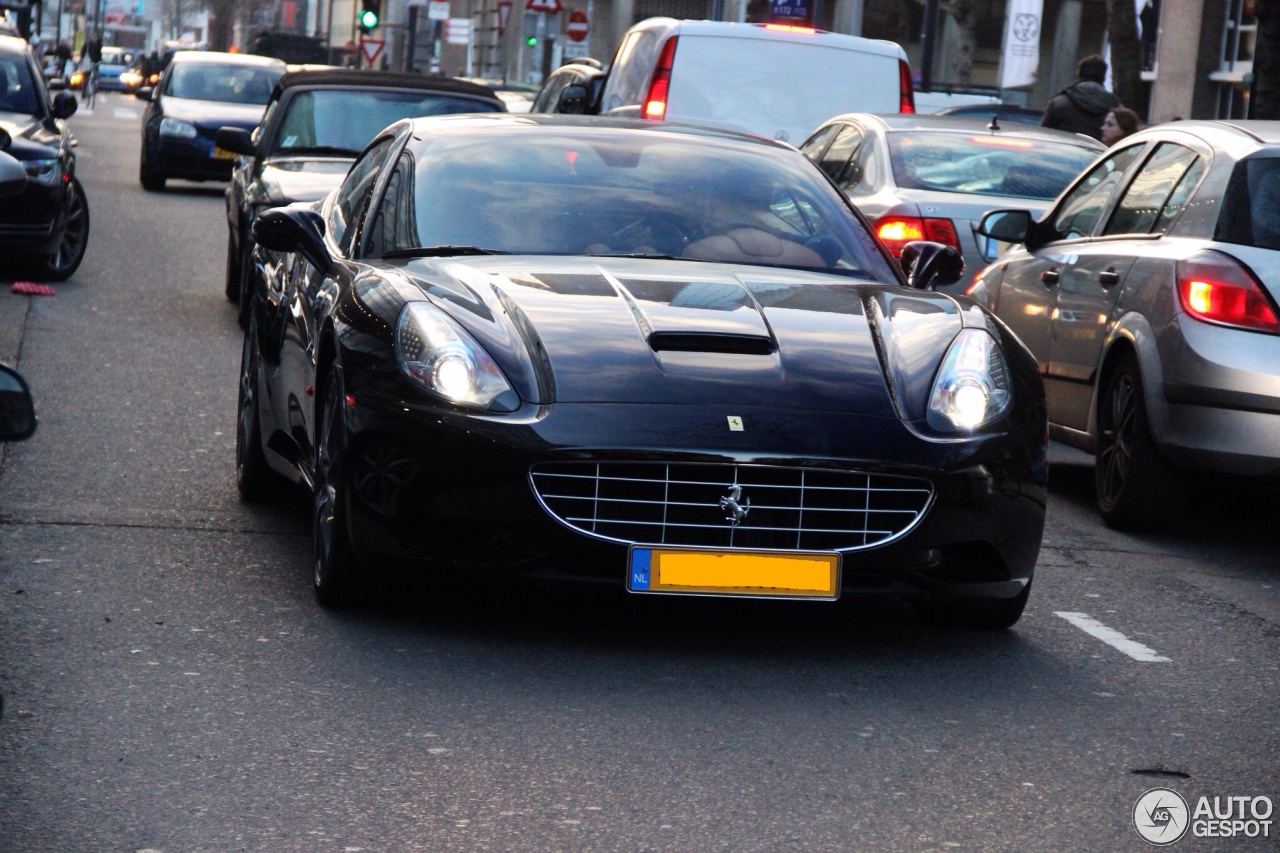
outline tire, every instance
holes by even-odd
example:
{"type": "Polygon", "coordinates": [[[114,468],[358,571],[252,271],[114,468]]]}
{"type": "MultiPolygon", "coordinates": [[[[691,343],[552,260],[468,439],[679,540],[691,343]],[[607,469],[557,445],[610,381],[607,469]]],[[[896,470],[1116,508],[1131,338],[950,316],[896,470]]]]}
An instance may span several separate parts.
{"type": "Polygon", "coordinates": [[[1185,477],[1161,457],[1151,435],[1139,365],[1136,356],[1131,353],[1126,355],[1106,377],[1102,392],[1099,396],[1097,417],[1099,444],[1095,467],[1095,497],[1103,520],[1111,528],[1121,530],[1156,530],[1165,527],[1176,518],[1187,496],[1185,477]]]}
{"type": "Polygon", "coordinates": [[[237,416],[236,467],[236,483],[241,499],[247,502],[262,502],[279,494],[283,481],[269,466],[264,453],[259,412],[259,355],[256,327],[250,326],[244,337],[240,374],[237,416]]]}
{"type": "Polygon", "coordinates": [[[145,140],[144,145],[143,152],[140,158],[139,179],[142,186],[147,192],[159,192],[164,190],[166,181],[165,177],[157,174],[148,166],[145,153],[145,140]]]}
{"type": "Polygon", "coordinates": [[[233,303],[239,303],[241,296],[241,261],[235,250],[235,245],[229,229],[228,233],[225,278],[225,294],[228,300],[233,303]]]}
{"type": "Polygon", "coordinates": [[[319,402],[316,435],[315,489],[313,495],[312,527],[313,537],[313,586],[317,602],[324,608],[339,608],[352,604],[355,599],[355,578],[359,570],[358,562],[350,546],[347,529],[345,468],[346,430],[343,409],[345,404],[342,380],[334,365],[327,375],[323,396],[319,402]]]}
{"type": "Polygon", "coordinates": [[[249,322],[249,316],[253,306],[255,295],[255,282],[252,249],[246,242],[242,242],[242,249],[239,259],[239,282],[240,286],[238,298],[238,321],[241,328],[246,328],[249,322]]]}
{"type": "Polygon", "coordinates": [[[1018,622],[1028,602],[1031,586],[1030,581],[1022,592],[1011,599],[992,602],[973,602],[955,599],[930,599],[916,605],[917,612],[927,622],[944,627],[987,631],[1006,630],[1018,622]]]}
{"type": "Polygon", "coordinates": [[[72,179],[70,186],[70,195],[66,227],[58,248],[50,255],[39,258],[34,265],[33,276],[52,281],[64,281],[72,276],[81,264],[87,248],[90,226],[90,218],[87,198],[78,179],[72,179]]]}

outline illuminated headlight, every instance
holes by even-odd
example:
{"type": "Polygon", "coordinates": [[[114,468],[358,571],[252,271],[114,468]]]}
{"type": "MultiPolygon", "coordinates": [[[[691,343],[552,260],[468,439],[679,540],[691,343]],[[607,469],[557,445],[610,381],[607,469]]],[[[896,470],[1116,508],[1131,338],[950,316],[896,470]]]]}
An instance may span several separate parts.
{"type": "Polygon", "coordinates": [[[182,138],[194,138],[198,135],[195,126],[188,122],[169,117],[166,117],[161,120],[159,129],[160,135],[182,138]]]}
{"type": "Polygon", "coordinates": [[[37,160],[24,161],[23,164],[29,179],[33,182],[47,186],[55,185],[61,176],[61,169],[58,159],[41,159],[37,160]]]}
{"type": "Polygon", "coordinates": [[[465,330],[440,310],[425,302],[411,302],[402,310],[397,326],[395,342],[396,355],[402,372],[414,384],[431,393],[459,405],[501,411],[514,411],[518,402],[517,396],[496,364],[465,330]]]}
{"type": "Polygon", "coordinates": [[[139,86],[142,81],[142,77],[140,73],[132,71],[126,71],[121,73],[119,80],[122,85],[129,86],[139,86]]]}
{"type": "Polygon", "coordinates": [[[79,87],[83,84],[85,73],[81,71],[76,71],[71,76],[69,85],[72,87],[79,87]]]}
{"type": "Polygon", "coordinates": [[[978,329],[964,329],[953,341],[944,359],[931,392],[927,418],[931,427],[946,432],[972,432],[998,419],[1009,411],[1012,401],[1007,364],[999,346],[989,333],[978,329]]]}

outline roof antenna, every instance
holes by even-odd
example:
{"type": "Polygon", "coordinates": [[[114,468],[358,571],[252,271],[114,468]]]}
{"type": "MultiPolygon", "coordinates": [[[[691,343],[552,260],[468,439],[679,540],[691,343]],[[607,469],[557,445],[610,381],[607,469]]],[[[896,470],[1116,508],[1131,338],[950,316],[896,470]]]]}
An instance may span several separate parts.
{"type": "Polygon", "coordinates": [[[991,121],[988,126],[988,130],[995,132],[1001,130],[998,120],[998,114],[994,114],[991,121]]]}

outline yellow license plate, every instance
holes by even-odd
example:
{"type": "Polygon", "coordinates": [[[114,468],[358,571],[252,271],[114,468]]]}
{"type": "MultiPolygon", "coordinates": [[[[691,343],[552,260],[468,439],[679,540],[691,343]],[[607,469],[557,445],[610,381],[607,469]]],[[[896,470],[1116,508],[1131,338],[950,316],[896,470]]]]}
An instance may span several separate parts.
{"type": "Polygon", "coordinates": [[[226,159],[234,159],[237,155],[233,152],[216,147],[213,150],[212,157],[215,159],[225,160],[226,159]]]}
{"type": "Polygon", "coordinates": [[[828,552],[765,552],[719,551],[640,546],[631,546],[629,557],[628,589],[633,592],[827,599],[832,600],[839,595],[840,555],[828,552]]]}

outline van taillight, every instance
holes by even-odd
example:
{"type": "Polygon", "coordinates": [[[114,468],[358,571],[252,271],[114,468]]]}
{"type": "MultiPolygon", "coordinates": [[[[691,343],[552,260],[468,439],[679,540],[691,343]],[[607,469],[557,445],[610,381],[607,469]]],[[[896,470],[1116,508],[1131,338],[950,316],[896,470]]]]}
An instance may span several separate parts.
{"type": "Polygon", "coordinates": [[[884,243],[894,257],[899,257],[906,243],[917,240],[927,240],[944,244],[959,250],[960,246],[954,226],[951,220],[943,218],[925,218],[890,215],[877,220],[874,227],[877,235],[884,243]]]}
{"type": "Polygon", "coordinates": [[[1274,308],[1248,270],[1227,256],[1212,252],[1201,252],[1186,261],[1177,261],[1176,272],[1179,300],[1184,310],[1191,316],[1201,321],[1272,333],[1280,333],[1280,328],[1274,308]]]}
{"type": "Polygon", "coordinates": [[[645,119],[661,120],[665,117],[672,67],[678,36],[669,37],[663,47],[643,106],[642,115],[645,119]]]}
{"type": "Polygon", "coordinates": [[[911,69],[905,59],[899,59],[899,66],[900,96],[899,113],[915,113],[915,109],[911,69]]]}

